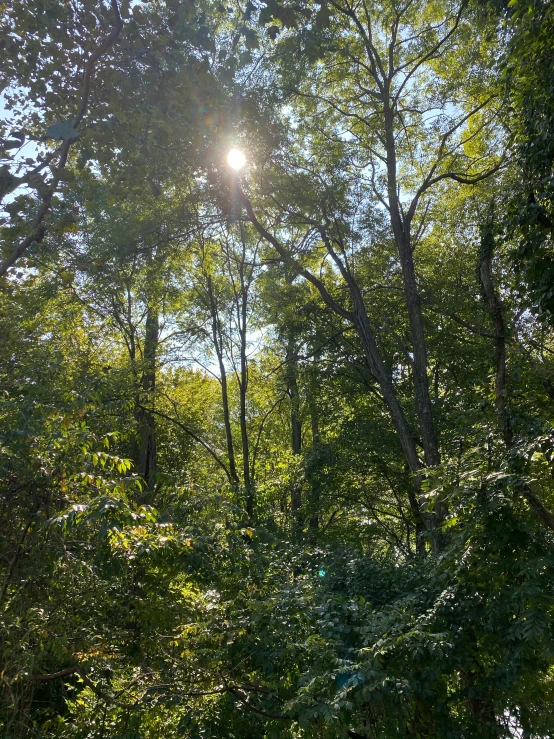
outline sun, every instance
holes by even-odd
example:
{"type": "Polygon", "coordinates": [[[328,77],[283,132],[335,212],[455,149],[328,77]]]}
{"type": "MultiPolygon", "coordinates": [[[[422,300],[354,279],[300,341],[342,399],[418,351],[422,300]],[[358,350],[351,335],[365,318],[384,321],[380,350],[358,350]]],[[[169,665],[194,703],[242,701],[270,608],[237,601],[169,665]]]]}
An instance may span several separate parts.
{"type": "Polygon", "coordinates": [[[244,154],[240,150],[236,149],[231,149],[228,154],[227,158],[227,162],[229,166],[233,169],[237,171],[241,169],[245,166],[246,162],[246,158],[244,154]]]}

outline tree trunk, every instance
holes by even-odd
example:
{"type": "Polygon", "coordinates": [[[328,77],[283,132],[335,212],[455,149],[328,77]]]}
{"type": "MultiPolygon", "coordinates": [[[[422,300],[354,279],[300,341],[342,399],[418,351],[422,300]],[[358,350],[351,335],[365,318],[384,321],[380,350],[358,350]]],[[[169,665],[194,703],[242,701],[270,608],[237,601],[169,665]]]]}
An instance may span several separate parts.
{"type": "Polygon", "coordinates": [[[145,482],[148,490],[153,490],[155,484],[156,468],[156,428],[154,415],[142,406],[152,406],[154,401],[154,393],[156,386],[156,370],[157,352],[159,337],[159,322],[157,310],[150,305],[147,310],[143,356],[143,363],[141,381],[141,406],[138,410],[138,447],[137,470],[145,482]]]}
{"type": "MultiPolygon", "coordinates": [[[[318,475],[313,473],[309,476],[310,488],[310,509],[309,530],[312,539],[315,538],[319,529],[319,517],[320,491],[318,475]]],[[[312,437],[312,455],[316,454],[321,442],[319,423],[319,414],[317,404],[315,397],[316,387],[316,376],[314,371],[311,378],[310,386],[309,407],[312,437]]]]}
{"type": "Polygon", "coordinates": [[[244,232],[241,223],[240,230],[242,249],[237,263],[239,280],[238,286],[232,276],[231,261],[228,253],[229,271],[233,287],[233,294],[239,334],[240,367],[238,377],[240,404],[239,410],[242,451],[243,481],[246,513],[250,522],[254,517],[254,483],[250,465],[250,450],[247,419],[247,394],[249,381],[247,347],[248,306],[250,280],[246,274],[246,245],[244,232]]]}
{"type": "Polygon", "coordinates": [[[237,471],[230,417],[227,375],[223,355],[223,343],[218,311],[210,275],[206,275],[206,286],[210,310],[212,329],[212,340],[218,363],[220,375],[220,381],[222,397],[222,405],[230,476],[234,485],[238,488],[240,483],[237,471]]]}
{"type": "Polygon", "coordinates": [[[391,225],[402,268],[406,303],[407,307],[413,352],[414,394],[426,465],[433,466],[440,464],[440,457],[437,434],[433,416],[429,383],[427,352],[420,297],[416,279],[409,220],[403,218],[398,195],[396,148],[394,133],[394,112],[387,104],[384,113],[387,165],[387,183],[391,225]]]}
{"type": "MultiPolygon", "coordinates": [[[[389,205],[390,221],[402,268],[405,297],[407,307],[413,355],[414,396],[426,466],[431,467],[437,466],[441,462],[438,439],[432,406],[428,373],[428,363],[426,342],[420,296],[417,284],[411,239],[409,219],[403,216],[398,194],[396,147],[394,132],[394,110],[386,102],[384,112],[385,142],[387,165],[387,185],[389,205]]],[[[439,549],[443,546],[442,536],[438,530],[447,513],[446,504],[438,499],[435,504],[434,529],[434,539],[439,549]]]]}
{"type": "MultiPolygon", "coordinates": [[[[410,430],[401,405],[396,395],[392,380],[385,366],[375,339],[359,286],[353,276],[334,251],[325,229],[319,229],[328,250],[338,267],[349,288],[353,305],[353,313],[348,312],[335,302],[319,279],[298,264],[290,255],[282,244],[261,224],[253,210],[251,202],[241,191],[240,196],[252,223],[260,235],[273,245],[282,258],[309,282],[317,288],[327,306],[340,316],[352,322],[358,333],[371,374],[377,382],[397,433],[408,467],[414,477],[414,493],[410,498],[410,503],[416,524],[422,530],[422,520],[430,534],[433,551],[438,551],[438,539],[432,516],[424,517],[420,509],[419,501],[421,493],[422,465],[419,459],[414,438],[410,430]]],[[[424,551],[424,543],[418,543],[418,551],[424,551]]]]}
{"type": "Polygon", "coordinates": [[[462,669],[460,675],[467,697],[467,704],[470,714],[478,726],[480,731],[479,735],[486,739],[493,739],[499,736],[500,730],[495,712],[491,686],[488,684],[486,672],[478,660],[479,646],[473,627],[469,626],[467,634],[475,655],[472,660],[471,669],[462,669]]]}
{"type": "Polygon", "coordinates": [[[254,498],[253,483],[251,478],[250,465],[250,456],[249,441],[247,423],[247,409],[248,369],[246,341],[246,298],[244,298],[241,308],[242,323],[240,329],[240,376],[239,381],[240,403],[240,424],[242,448],[243,472],[243,482],[245,494],[245,505],[247,516],[250,521],[253,518],[254,510],[254,498]]]}
{"type": "Polygon", "coordinates": [[[416,529],[416,550],[422,556],[425,552],[424,530],[428,531],[433,551],[437,552],[440,548],[440,543],[433,516],[426,516],[422,513],[420,504],[421,486],[423,478],[421,461],[418,456],[415,441],[395,392],[391,379],[382,360],[365,308],[362,296],[356,283],[352,283],[350,287],[354,306],[354,321],[359,336],[372,374],[377,381],[388,409],[401,445],[410,471],[413,475],[413,485],[408,497],[410,506],[416,529]]]}
{"type": "Polygon", "coordinates": [[[494,287],[492,271],[492,259],[494,247],[494,237],[492,224],[488,224],[483,230],[481,237],[481,249],[479,269],[479,275],[486,305],[489,311],[493,324],[495,340],[495,355],[494,364],[495,376],[494,383],[495,405],[501,427],[504,440],[507,448],[511,448],[513,437],[509,416],[507,410],[506,387],[506,330],[501,299],[494,287]]]}
{"type": "Polygon", "coordinates": [[[379,385],[385,403],[388,409],[396,431],[410,471],[417,476],[423,468],[417,453],[415,441],[395,392],[390,375],[385,366],[378,348],[365,307],[361,293],[356,283],[352,281],[350,285],[350,290],[353,302],[354,323],[364,351],[371,373],[379,385]]]}
{"type": "MultiPolygon", "coordinates": [[[[292,454],[296,456],[300,455],[302,450],[302,422],[300,412],[300,396],[298,384],[298,362],[296,352],[296,344],[293,330],[288,330],[286,357],[286,379],[287,391],[290,401],[291,445],[292,454]]],[[[302,496],[301,484],[295,480],[291,492],[291,507],[294,525],[295,536],[297,540],[301,540],[303,523],[301,518],[302,496]]]]}

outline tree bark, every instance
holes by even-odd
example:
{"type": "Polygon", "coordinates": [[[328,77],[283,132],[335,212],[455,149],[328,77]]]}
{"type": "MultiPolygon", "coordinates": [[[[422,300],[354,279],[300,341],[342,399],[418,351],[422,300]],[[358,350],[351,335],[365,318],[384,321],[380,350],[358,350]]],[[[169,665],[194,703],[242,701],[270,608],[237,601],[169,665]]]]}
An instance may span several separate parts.
{"type": "Polygon", "coordinates": [[[248,519],[252,520],[254,512],[254,497],[253,484],[250,471],[250,455],[249,440],[247,424],[247,408],[248,372],[246,326],[247,298],[243,291],[240,308],[241,322],[239,330],[240,338],[240,372],[239,383],[240,405],[240,424],[242,448],[243,474],[243,481],[245,493],[245,506],[248,519]]]}
{"type": "Polygon", "coordinates": [[[513,436],[507,407],[506,390],[506,329],[502,302],[494,286],[492,271],[492,259],[494,247],[494,237],[492,223],[484,227],[481,237],[481,249],[479,269],[479,275],[486,305],[488,309],[493,323],[494,333],[494,347],[495,351],[494,364],[495,375],[494,382],[495,404],[505,443],[508,449],[512,446],[513,436]]]}
{"type": "MultiPolygon", "coordinates": [[[[395,110],[390,101],[390,86],[388,80],[384,90],[385,99],[383,113],[385,132],[385,140],[387,175],[387,187],[390,221],[402,268],[405,298],[407,308],[413,354],[413,375],[415,403],[426,467],[437,467],[441,461],[437,431],[433,413],[428,372],[428,358],[420,295],[417,283],[410,230],[410,217],[404,217],[398,193],[396,145],[394,131],[395,110]]],[[[444,547],[444,538],[440,531],[440,527],[447,514],[446,504],[440,498],[435,501],[432,539],[434,548],[438,551],[444,547]]]]}
{"type": "Polygon", "coordinates": [[[248,276],[246,272],[246,243],[242,225],[240,225],[241,251],[239,257],[235,259],[238,270],[238,285],[233,277],[233,271],[231,265],[231,256],[228,252],[229,272],[233,288],[233,294],[239,337],[240,366],[237,375],[240,402],[239,407],[242,452],[243,482],[245,501],[245,508],[248,519],[252,521],[254,514],[254,483],[250,465],[250,448],[247,419],[247,396],[249,381],[249,373],[247,351],[247,339],[249,288],[251,283],[252,271],[248,276]]]}
{"type": "MultiPolygon", "coordinates": [[[[300,456],[302,449],[302,421],[300,411],[300,396],[298,384],[298,367],[297,350],[294,331],[289,328],[287,337],[286,360],[286,378],[287,392],[290,399],[291,448],[293,456],[300,456]]],[[[295,481],[291,491],[291,506],[295,536],[297,540],[301,540],[303,523],[301,515],[302,501],[302,491],[300,482],[295,481]]]]}
{"type": "Polygon", "coordinates": [[[417,478],[420,474],[422,465],[417,453],[415,440],[407,421],[402,407],[396,395],[390,375],[386,368],[379,351],[360,290],[353,280],[350,285],[350,291],[353,303],[353,321],[362,345],[371,373],[379,385],[385,403],[387,407],[406,459],[409,469],[417,478]]]}
{"type": "Polygon", "coordinates": [[[350,289],[354,305],[354,321],[372,374],[378,382],[382,394],[392,420],[406,459],[408,467],[413,476],[413,483],[408,495],[408,499],[416,530],[416,549],[419,555],[425,555],[425,544],[424,531],[428,534],[433,552],[438,553],[443,545],[437,527],[437,520],[440,515],[425,514],[420,510],[421,486],[423,479],[423,466],[418,456],[414,437],[411,432],[402,407],[396,395],[390,376],[383,362],[368,318],[360,291],[354,280],[350,289]]]}
{"type": "Polygon", "coordinates": [[[421,308],[421,300],[417,283],[411,241],[409,220],[403,217],[398,195],[396,148],[394,133],[394,111],[386,105],[384,112],[387,166],[387,185],[391,225],[402,268],[404,287],[413,352],[414,395],[426,465],[435,466],[440,465],[440,457],[438,439],[433,414],[428,374],[428,365],[426,341],[421,308]]]}
{"type": "MultiPolygon", "coordinates": [[[[310,488],[310,507],[311,513],[309,521],[309,530],[312,538],[315,538],[319,529],[319,517],[320,491],[318,475],[313,473],[309,476],[310,488]]],[[[321,442],[320,436],[319,419],[317,404],[315,400],[315,384],[313,381],[310,390],[309,408],[311,425],[312,439],[312,454],[316,454],[321,442]]]]}
{"type": "Polygon", "coordinates": [[[211,318],[212,336],[212,340],[219,367],[222,398],[222,406],[224,421],[229,469],[230,476],[234,485],[238,488],[240,484],[236,463],[230,417],[228,386],[226,369],[223,357],[223,346],[221,328],[216,300],[215,298],[211,276],[207,274],[206,279],[206,287],[208,298],[211,318]]]}
{"type": "Polygon", "coordinates": [[[150,305],[147,310],[143,357],[143,364],[141,382],[142,397],[138,412],[139,427],[138,432],[139,438],[137,466],[137,470],[145,482],[148,489],[153,490],[155,483],[157,457],[156,448],[156,426],[154,414],[143,406],[153,407],[154,403],[153,399],[156,386],[156,373],[157,353],[159,338],[159,319],[157,309],[150,305]]]}

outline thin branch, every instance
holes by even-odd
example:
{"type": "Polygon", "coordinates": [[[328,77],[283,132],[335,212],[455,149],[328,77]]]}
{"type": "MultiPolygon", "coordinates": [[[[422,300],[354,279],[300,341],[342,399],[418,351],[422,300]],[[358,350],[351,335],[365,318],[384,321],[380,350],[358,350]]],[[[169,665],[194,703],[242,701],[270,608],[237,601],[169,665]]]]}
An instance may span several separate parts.
{"type": "Polygon", "coordinates": [[[452,36],[456,31],[460,23],[463,12],[467,4],[467,0],[463,0],[461,4],[458,12],[455,17],[454,24],[448,33],[444,36],[427,52],[418,58],[416,57],[408,61],[395,70],[395,74],[401,72],[412,64],[415,64],[406,75],[393,98],[393,105],[396,105],[404,88],[420,66],[434,57],[441,48],[452,36]]]}
{"type": "Polygon", "coordinates": [[[284,399],[286,394],[283,394],[270,408],[263,417],[259,427],[258,432],[253,450],[251,473],[252,481],[254,481],[255,477],[255,468],[259,446],[261,439],[262,432],[266,421],[273,412],[284,399]]]}
{"type": "Polygon", "coordinates": [[[216,462],[224,471],[230,482],[233,482],[231,475],[226,465],[212,447],[200,437],[184,424],[180,421],[158,410],[138,404],[138,406],[144,410],[154,414],[176,425],[197,442],[209,453],[216,462]]]}
{"type": "Polygon", "coordinates": [[[106,702],[128,710],[133,710],[137,708],[136,704],[131,704],[119,702],[115,698],[104,691],[91,681],[81,666],[77,666],[79,665],[63,669],[54,673],[39,675],[33,675],[27,676],[27,679],[33,682],[41,682],[48,681],[74,674],[79,675],[85,685],[91,689],[96,695],[106,702]]]}
{"type": "Polygon", "coordinates": [[[247,693],[237,688],[232,687],[228,687],[227,690],[240,699],[243,705],[253,712],[254,712],[267,718],[276,720],[291,721],[291,718],[282,714],[271,713],[261,709],[249,702],[247,693]]]}
{"type": "Polygon", "coordinates": [[[239,196],[245,207],[250,220],[260,235],[270,243],[284,260],[299,274],[316,287],[327,306],[336,313],[347,320],[353,321],[353,314],[340,306],[331,296],[322,282],[310,272],[304,268],[293,258],[290,255],[282,244],[260,223],[253,210],[251,202],[240,188],[238,188],[239,196]]]}
{"type": "Polygon", "coordinates": [[[433,307],[428,305],[429,310],[440,315],[445,316],[451,319],[460,325],[466,328],[471,331],[471,332],[484,337],[494,339],[496,335],[483,329],[477,327],[466,321],[457,315],[453,313],[447,312],[433,307]]]}
{"type": "Polygon", "coordinates": [[[444,149],[449,138],[465,123],[487,105],[496,96],[491,96],[474,108],[454,124],[442,135],[437,153],[436,159],[420,187],[418,189],[409,207],[407,217],[410,222],[413,217],[421,197],[432,185],[443,179],[449,178],[464,184],[474,184],[498,171],[504,162],[504,156],[494,168],[472,176],[454,172],[446,172],[436,176],[433,176],[444,157],[444,149]]]}

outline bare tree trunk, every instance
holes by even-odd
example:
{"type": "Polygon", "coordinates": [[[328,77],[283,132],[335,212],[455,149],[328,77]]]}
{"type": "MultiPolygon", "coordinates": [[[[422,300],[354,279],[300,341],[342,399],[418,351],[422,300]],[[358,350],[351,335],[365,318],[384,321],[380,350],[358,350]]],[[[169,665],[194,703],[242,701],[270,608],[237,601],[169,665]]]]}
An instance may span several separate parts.
{"type": "Polygon", "coordinates": [[[421,308],[421,301],[417,284],[410,232],[410,221],[403,217],[398,195],[396,148],[394,133],[394,112],[387,103],[384,110],[384,115],[387,161],[387,179],[391,226],[402,266],[405,296],[407,306],[413,353],[414,394],[424,451],[426,466],[435,466],[441,463],[437,435],[433,416],[429,383],[426,341],[421,308]]]}
{"type": "Polygon", "coordinates": [[[423,555],[425,551],[424,533],[426,530],[430,538],[432,548],[435,553],[439,551],[441,545],[433,516],[425,516],[421,510],[420,500],[423,477],[423,466],[418,456],[415,441],[395,392],[390,376],[383,362],[378,349],[358,286],[354,283],[351,287],[351,293],[354,305],[354,321],[372,374],[378,382],[383,398],[388,409],[401,445],[410,471],[413,475],[413,484],[408,496],[411,512],[416,526],[416,547],[418,554],[423,555]]]}
{"type": "MultiPolygon", "coordinates": [[[[438,439],[432,406],[428,373],[428,362],[426,341],[420,297],[416,277],[410,231],[410,219],[404,217],[398,195],[396,147],[394,132],[394,110],[387,99],[384,108],[384,117],[387,166],[387,185],[391,226],[401,263],[413,354],[413,373],[415,402],[426,466],[431,467],[439,465],[441,461],[438,439]]],[[[446,504],[438,499],[435,504],[434,528],[433,539],[437,548],[442,549],[444,542],[439,529],[446,516],[447,511],[446,504]]],[[[388,83],[385,89],[385,95],[391,94],[388,83]]]]}
{"type": "Polygon", "coordinates": [[[151,307],[147,308],[142,366],[138,360],[138,352],[137,332],[132,315],[132,303],[133,299],[130,285],[127,285],[126,315],[124,320],[118,322],[123,331],[126,341],[133,377],[135,398],[134,405],[135,430],[131,442],[131,456],[134,462],[136,471],[143,479],[146,484],[146,491],[139,498],[144,502],[148,499],[155,472],[155,425],[154,416],[147,408],[152,402],[151,396],[155,390],[156,368],[156,360],[158,337],[158,319],[157,312],[151,307]],[[154,460],[151,459],[154,452],[154,460]]]}
{"type": "Polygon", "coordinates": [[[137,470],[145,482],[149,490],[154,489],[156,473],[156,427],[154,414],[143,406],[151,407],[154,403],[154,394],[156,386],[156,371],[157,353],[159,338],[159,321],[157,309],[149,305],[147,310],[144,345],[141,384],[142,395],[141,402],[137,415],[139,424],[138,432],[139,440],[138,449],[137,470]]]}
{"type": "MultiPolygon", "coordinates": [[[[309,531],[314,538],[319,528],[319,518],[320,490],[318,477],[315,473],[310,476],[310,505],[311,513],[309,521],[309,531]]],[[[315,389],[312,383],[310,390],[309,410],[310,415],[312,438],[312,454],[316,454],[320,444],[319,414],[314,395],[315,389]]]]}
{"type": "Polygon", "coordinates": [[[254,483],[250,463],[250,448],[247,419],[247,396],[249,381],[249,375],[247,349],[248,307],[249,293],[252,277],[252,266],[247,274],[245,233],[240,223],[241,250],[238,257],[228,252],[227,257],[233,290],[233,298],[239,335],[239,346],[240,362],[237,375],[240,403],[239,410],[242,452],[243,482],[245,501],[245,508],[248,519],[252,521],[254,514],[254,483]],[[238,284],[233,276],[232,261],[234,261],[238,270],[238,284]]]}
{"type": "Polygon", "coordinates": [[[208,296],[212,328],[212,341],[217,358],[220,375],[220,379],[222,398],[222,405],[230,476],[234,485],[238,488],[240,483],[237,471],[230,417],[227,375],[223,355],[223,345],[221,328],[218,309],[213,290],[212,281],[210,275],[206,275],[206,287],[208,296]]]}
{"type": "Polygon", "coordinates": [[[495,289],[492,272],[492,259],[494,247],[494,237],[492,224],[487,224],[481,235],[481,249],[479,269],[479,275],[485,301],[493,323],[495,340],[495,359],[494,363],[495,375],[494,384],[495,404],[502,430],[504,441],[508,448],[512,446],[513,436],[507,408],[506,387],[506,330],[501,299],[495,289]]]}
{"type": "Polygon", "coordinates": [[[245,493],[245,505],[248,519],[253,519],[254,509],[254,498],[253,483],[251,478],[250,465],[250,455],[249,440],[247,424],[247,408],[248,370],[246,338],[246,313],[247,309],[246,300],[246,296],[243,295],[242,305],[240,306],[240,310],[242,321],[240,328],[240,373],[239,382],[240,404],[240,424],[242,448],[243,472],[243,482],[245,493]]]}
{"type": "MultiPolygon", "coordinates": [[[[291,445],[292,454],[296,456],[300,455],[302,450],[302,421],[300,411],[300,396],[298,384],[298,363],[294,331],[289,329],[287,338],[286,361],[286,379],[287,391],[290,401],[291,445]]],[[[291,507],[296,538],[300,540],[302,536],[302,529],[303,523],[301,515],[302,501],[301,483],[295,480],[291,492],[291,507]]]]}

